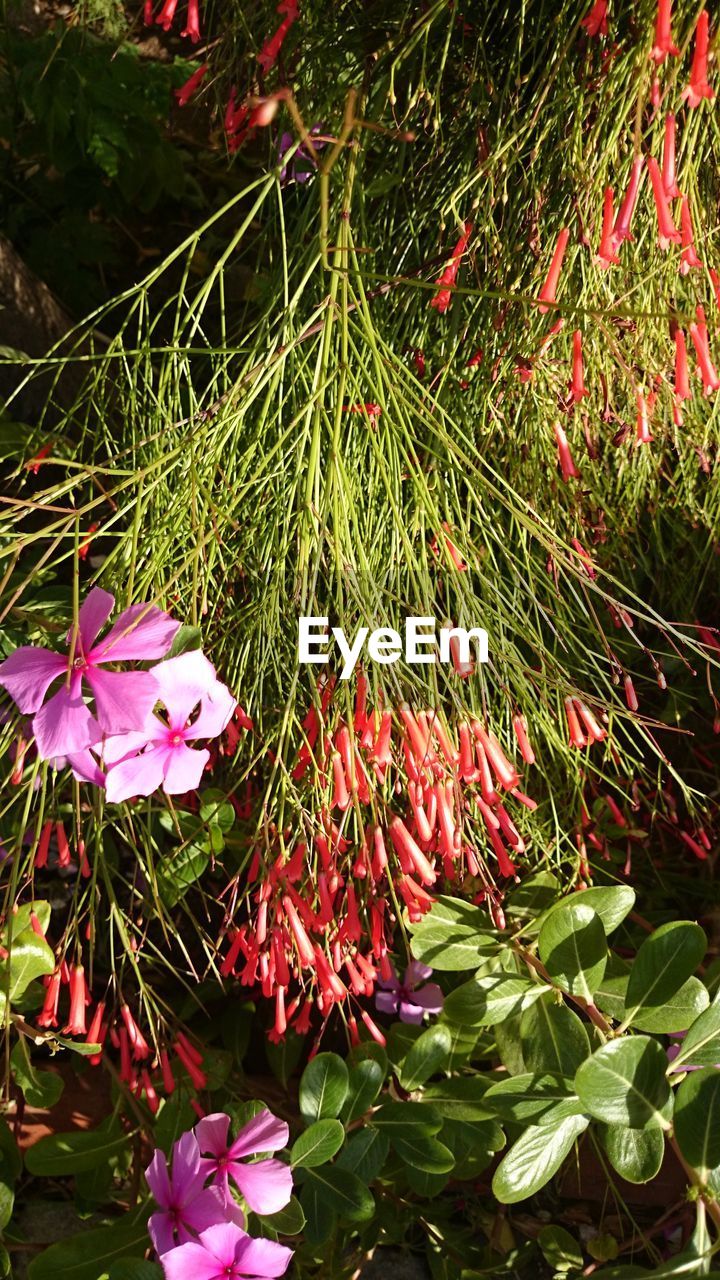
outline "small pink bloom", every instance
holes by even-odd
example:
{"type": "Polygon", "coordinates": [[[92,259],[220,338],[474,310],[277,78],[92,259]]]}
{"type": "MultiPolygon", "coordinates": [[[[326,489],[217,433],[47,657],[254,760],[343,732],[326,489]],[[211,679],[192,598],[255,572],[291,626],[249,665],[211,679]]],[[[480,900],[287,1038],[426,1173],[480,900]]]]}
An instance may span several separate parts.
{"type": "MultiPolygon", "coordinates": [[[[193,1240],[193,1232],[201,1232],[214,1225],[227,1222],[229,1208],[220,1189],[203,1187],[206,1177],[197,1141],[193,1133],[186,1133],[173,1145],[171,1169],[165,1155],[158,1149],[146,1171],[147,1183],[159,1209],[149,1217],[148,1234],[157,1253],[163,1259],[175,1246],[193,1240]]],[[[199,1280],[196,1272],[193,1280],[199,1280]]],[[[234,1207],[239,1217],[240,1210],[234,1207]]]]}
{"type": "Polygon", "coordinates": [[[242,1127],[234,1141],[229,1138],[230,1118],[226,1113],[214,1113],[205,1117],[194,1127],[199,1149],[203,1156],[202,1167],[204,1177],[212,1176],[222,1193],[228,1198],[228,1180],[232,1179],[251,1209],[258,1214],[272,1214],[284,1208],[291,1198],[293,1181],[290,1166],[274,1158],[249,1162],[247,1157],[263,1152],[274,1152],[287,1146],[290,1132],[286,1123],[271,1114],[270,1110],[263,1110],[242,1127]]]}
{"type": "Polygon", "coordinates": [[[409,1024],[420,1025],[423,1021],[425,1014],[439,1014],[443,1007],[443,997],[441,989],[437,984],[425,981],[432,975],[432,969],[418,961],[413,960],[408,965],[402,983],[391,964],[389,977],[378,978],[379,991],[375,995],[376,1008],[381,1012],[387,1014],[398,1014],[401,1021],[409,1024]]]}
{"type": "Polygon", "coordinates": [[[231,1223],[213,1226],[201,1232],[198,1240],[182,1244],[163,1256],[162,1263],[166,1280],[263,1280],[284,1275],[292,1257],[290,1249],[271,1240],[251,1237],[239,1227],[231,1223]]]}

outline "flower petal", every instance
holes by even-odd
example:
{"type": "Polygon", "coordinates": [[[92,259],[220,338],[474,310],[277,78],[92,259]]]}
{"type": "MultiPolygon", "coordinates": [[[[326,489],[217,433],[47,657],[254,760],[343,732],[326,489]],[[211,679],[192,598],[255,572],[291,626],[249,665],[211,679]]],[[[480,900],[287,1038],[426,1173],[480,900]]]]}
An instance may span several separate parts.
{"type": "Polygon", "coordinates": [[[215,1188],[207,1188],[183,1206],[182,1213],[183,1223],[197,1233],[201,1232],[217,1224],[226,1222],[228,1214],[224,1196],[215,1188]]]}
{"type": "Polygon", "coordinates": [[[164,748],[165,756],[163,788],[168,795],[182,794],[195,789],[199,786],[205,766],[211,755],[206,749],[198,750],[190,749],[183,742],[164,748]]]}
{"type": "Polygon", "coordinates": [[[111,767],[106,776],[106,793],[108,801],[116,803],[138,796],[148,796],[159,788],[163,780],[163,772],[168,749],[164,747],[154,747],[149,750],[125,760],[111,767]]]}
{"type": "Polygon", "coordinates": [[[237,1252],[237,1261],[240,1275],[251,1277],[279,1277],[285,1273],[292,1257],[292,1250],[273,1241],[250,1237],[241,1243],[237,1252]]]}
{"type": "Polygon", "coordinates": [[[161,658],[168,652],[180,623],[155,606],[146,604],[134,604],[121,613],[108,635],[92,650],[92,657],[95,662],[143,661],[161,658]]]}
{"type": "Polygon", "coordinates": [[[151,1215],[148,1222],[148,1232],[156,1253],[161,1256],[174,1248],[174,1231],[173,1218],[171,1214],[163,1211],[151,1215]]]}
{"type": "Polygon", "coordinates": [[[375,997],[375,1003],[377,1011],[387,1014],[393,1014],[397,1012],[399,1003],[399,998],[397,992],[377,990],[375,997]]]}
{"type": "Polygon", "coordinates": [[[398,991],[400,987],[400,980],[394,967],[390,961],[389,965],[392,975],[388,978],[384,978],[380,975],[377,980],[377,984],[382,990],[398,991]]]}
{"type": "Polygon", "coordinates": [[[0,664],[0,685],[4,687],[13,699],[22,713],[29,714],[38,710],[41,706],[50,684],[59,676],[67,672],[68,664],[68,657],[37,646],[21,646],[0,664]]]}
{"type": "Polygon", "coordinates": [[[229,1155],[234,1159],[261,1152],[270,1151],[274,1152],[286,1146],[289,1140],[289,1128],[287,1123],[274,1116],[269,1110],[264,1109],[241,1128],[230,1149],[229,1155]]]}
{"type": "Polygon", "coordinates": [[[210,739],[218,736],[226,727],[238,702],[222,682],[216,681],[212,688],[202,699],[200,712],[196,720],[188,729],[188,740],[210,739]]]}
{"type": "Polygon", "coordinates": [[[99,725],[89,711],[82,698],[82,677],[78,674],[73,676],[70,687],[63,684],[59,691],[36,713],[32,725],[39,757],[44,760],[78,753],[98,742],[102,733],[99,725]]]}
{"type": "Polygon", "coordinates": [[[97,718],[105,734],[112,735],[143,730],[149,715],[158,698],[157,683],[149,672],[134,671],[128,672],[110,672],[90,667],[85,672],[95,698],[97,718]]]}
{"type": "Polygon", "coordinates": [[[157,1204],[161,1207],[168,1207],[171,1197],[171,1190],[166,1157],[162,1150],[156,1149],[153,1157],[145,1172],[146,1181],[157,1204]]]}
{"type": "Polygon", "coordinates": [[[218,1156],[226,1154],[228,1147],[228,1137],[230,1122],[230,1117],[225,1113],[212,1113],[199,1120],[195,1126],[194,1131],[200,1152],[204,1155],[213,1155],[218,1156]]]}
{"type": "Polygon", "coordinates": [[[255,1212],[261,1214],[273,1214],[286,1206],[291,1198],[293,1186],[292,1169],[280,1160],[270,1158],[262,1161],[250,1163],[234,1161],[228,1161],[228,1170],[250,1208],[255,1212]]]}
{"type": "Polygon", "coordinates": [[[177,656],[152,668],[152,674],[157,681],[159,688],[158,697],[168,710],[170,726],[179,730],[184,729],[191,712],[204,696],[210,692],[217,681],[214,669],[206,657],[198,649],[177,656]]]}
{"type": "Polygon", "coordinates": [[[430,977],[433,971],[432,968],[416,960],[411,960],[408,965],[404,977],[404,986],[409,989],[412,989],[430,977]]]}
{"type": "MultiPolygon", "coordinates": [[[[115,597],[110,593],[96,587],[89,592],[80,608],[78,618],[78,626],[80,646],[80,652],[86,657],[90,652],[97,636],[112,612],[115,602],[115,597]]],[[[67,642],[71,644],[72,630],[68,633],[67,642]]]]}
{"type": "Polygon", "coordinates": [[[411,1004],[418,1006],[426,1012],[431,1013],[441,1013],[443,1006],[443,994],[440,987],[434,983],[428,983],[423,987],[414,991],[411,998],[411,1004]]]}
{"type": "Polygon", "coordinates": [[[402,1022],[411,1025],[420,1025],[423,1020],[424,1011],[416,1005],[403,1000],[399,1005],[399,1017],[402,1022]]]}
{"type": "Polygon", "coordinates": [[[105,776],[90,749],[71,754],[66,758],[75,778],[104,788],[105,782],[105,776]]]}
{"type": "Polygon", "coordinates": [[[195,1242],[190,1242],[171,1249],[162,1256],[162,1264],[166,1280],[217,1280],[222,1274],[217,1259],[200,1244],[195,1242]]]}
{"type": "Polygon", "coordinates": [[[150,715],[143,730],[105,737],[102,746],[102,755],[105,765],[109,767],[131,756],[135,755],[149,745],[160,745],[167,736],[167,730],[157,717],[150,715]]]}

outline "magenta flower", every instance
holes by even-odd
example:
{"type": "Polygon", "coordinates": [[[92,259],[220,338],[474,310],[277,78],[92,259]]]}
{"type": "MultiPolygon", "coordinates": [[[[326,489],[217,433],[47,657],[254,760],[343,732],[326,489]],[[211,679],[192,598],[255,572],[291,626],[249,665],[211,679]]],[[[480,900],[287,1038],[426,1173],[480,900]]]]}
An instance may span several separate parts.
{"type": "Polygon", "coordinates": [[[443,997],[440,987],[434,983],[426,983],[424,987],[419,987],[433,972],[431,968],[414,959],[408,964],[402,983],[393,968],[391,979],[377,979],[380,990],[376,992],[376,1008],[381,1012],[388,1014],[399,1014],[400,1020],[408,1024],[421,1025],[425,1013],[436,1014],[441,1013],[443,1006],[443,997]]]}
{"type": "Polygon", "coordinates": [[[39,756],[44,760],[80,753],[100,741],[103,734],[120,734],[141,728],[157,698],[157,685],[151,673],[144,671],[115,672],[101,669],[107,664],[124,661],[146,661],[164,657],[180,624],[156,607],[137,603],[124,611],[102,641],[96,640],[114,607],[114,595],[95,587],[80,607],[77,630],[68,632],[69,654],[59,654],[38,646],[22,646],[0,664],[0,684],[6,689],[23,714],[34,714],[32,725],[39,756]],[[88,685],[96,706],[94,716],[84,700],[84,681],[88,685]],[[45,696],[56,679],[63,683],[47,703],[45,696]]]}
{"type": "Polygon", "coordinates": [[[200,1232],[227,1221],[228,1217],[234,1217],[240,1223],[244,1222],[239,1207],[232,1202],[230,1206],[218,1188],[204,1188],[206,1177],[197,1141],[193,1133],[185,1133],[173,1146],[171,1171],[163,1151],[157,1150],[146,1172],[146,1179],[160,1210],[149,1218],[148,1231],[156,1252],[161,1256],[177,1245],[194,1239],[192,1232],[200,1232]]]}
{"type": "Polygon", "coordinates": [[[191,651],[154,666],[151,673],[156,683],[156,697],[166,708],[167,720],[150,713],[140,731],[109,739],[105,742],[103,756],[107,767],[106,788],[108,801],[117,802],[133,797],[149,795],[161,786],[171,796],[195,789],[199,784],[210,753],[207,749],[193,749],[186,744],[197,740],[214,738],[224,730],[237,704],[227,688],[217,680],[213,666],[200,651],[191,651]],[[200,709],[195,721],[190,722],[190,716],[199,703],[200,709]]]}
{"type": "Polygon", "coordinates": [[[212,1227],[201,1233],[198,1242],[184,1243],[161,1258],[166,1280],[256,1280],[260,1278],[283,1276],[292,1256],[291,1249],[269,1240],[252,1238],[232,1223],[212,1227]]]}
{"type": "Polygon", "coordinates": [[[229,1142],[230,1117],[224,1113],[214,1113],[200,1120],[194,1129],[201,1153],[208,1158],[202,1161],[206,1174],[211,1173],[229,1198],[228,1178],[232,1178],[250,1208],[258,1214],[273,1214],[287,1205],[292,1193],[292,1173],[290,1167],[279,1160],[270,1159],[249,1163],[243,1158],[259,1152],[275,1151],[287,1145],[289,1134],[288,1125],[274,1116],[267,1110],[263,1110],[242,1128],[233,1143],[229,1142]]]}

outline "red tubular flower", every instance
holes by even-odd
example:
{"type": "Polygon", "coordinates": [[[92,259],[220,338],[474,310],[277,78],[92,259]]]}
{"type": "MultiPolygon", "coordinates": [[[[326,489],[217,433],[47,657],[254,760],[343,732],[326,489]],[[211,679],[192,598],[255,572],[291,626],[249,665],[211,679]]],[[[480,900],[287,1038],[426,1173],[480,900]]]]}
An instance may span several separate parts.
{"type": "Polygon", "coordinates": [[[386,1044],[386,1038],[372,1019],[366,1010],[361,1010],[361,1016],[363,1021],[372,1038],[384,1048],[386,1044]]]}
{"type": "Polygon", "coordinates": [[[583,727],[589,741],[594,741],[598,742],[604,740],[607,736],[607,732],[604,728],[600,726],[597,720],[589,708],[579,698],[573,698],[574,704],[583,725],[583,727]]]}
{"type": "Polygon", "coordinates": [[[144,0],[143,17],[143,21],[146,26],[152,25],[153,21],[154,0],[144,0]]]}
{"type": "Polygon", "coordinates": [[[407,873],[414,870],[424,885],[433,885],[436,880],[436,874],[434,869],[415,841],[400,817],[394,817],[389,825],[389,833],[403,871],[407,873]],[[405,860],[409,861],[410,867],[402,865],[405,860]]]}
{"type": "Polygon", "coordinates": [[[628,674],[624,678],[624,688],[627,706],[630,711],[635,712],[638,710],[639,704],[632,679],[628,674]]]}
{"type": "Polygon", "coordinates": [[[465,571],[467,567],[458,549],[450,537],[451,530],[448,522],[443,522],[443,529],[445,533],[445,541],[448,552],[455,568],[459,571],[465,571]]]}
{"type": "Polygon", "coordinates": [[[460,641],[456,635],[450,636],[450,648],[453,667],[457,675],[464,679],[467,678],[474,673],[475,667],[474,659],[464,660],[461,654],[460,641]]]}
{"type": "Polygon", "coordinates": [[[291,27],[299,16],[297,4],[287,3],[278,6],[278,12],[285,12],[286,15],[274,34],[265,41],[260,52],[257,57],[261,70],[266,74],[274,66],[283,43],[291,27]]]}
{"type": "Polygon", "coordinates": [[[161,10],[156,20],[157,25],[159,25],[167,32],[170,28],[174,19],[175,13],[177,6],[178,0],[165,0],[161,10]]]}
{"type": "Polygon", "coordinates": [[[619,210],[613,233],[613,238],[616,246],[625,240],[633,240],[634,238],[630,230],[631,223],[642,179],[644,160],[643,155],[637,155],[633,161],[628,189],[619,210]]]}
{"type": "Polygon", "coordinates": [[[668,55],[678,56],[680,49],[672,42],[671,27],[671,0],[658,0],[658,9],[656,21],[655,40],[650,56],[658,66],[665,60],[668,55]]]}
{"type": "Polygon", "coordinates": [[[643,390],[638,388],[636,391],[637,409],[636,432],[636,445],[648,443],[652,442],[653,438],[650,431],[648,398],[644,394],[643,390]]]}
{"type": "Polygon", "coordinates": [[[703,9],[698,18],[695,34],[695,43],[689,83],[681,95],[683,101],[687,101],[689,108],[697,108],[704,98],[711,100],[716,96],[707,79],[707,67],[709,40],[709,16],[707,11],[703,9]]]}
{"type": "Polygon", "coordinates": [[[587,741],[581,729],[576,708],[575,703],[572,697],[566,697],[564,701],[565,710],[570,740],[571,745],[579,749],[583,748],[587,745],[587,741]]]}
{"type": "Polygon", "coordinates": [[[675,334],[675,357],[674,392],[676,400],[684,400],[692,397],[689,380],[686,340],[682,329],[676,327],[675,334]]]}
{"type": "Polygon", "coordinates": [[[122,1004],[120,1010],[121,1016],[127,1030],[129,1042],[132,1049],[132,1056],[137,1060],[144,1060],[150,1057],[151,1052],[150,1048],[135,1021],[129,1008],[126,1004],[122,1004]]]}
{"type": "Polygon", "coordinates": [[[539,310],[541,314],[545,313],[556,300],[556,293],[564,256],[569,239],[569,229],[563,228],[559,234],[557,243],[549,269],[539,295],[539,310]]]}
{"type": "Polygon", "coordinates": [[[709,395],[720,387],[720,381],[712,361],[709,348],[709,340],[703,307],[697,306],[696,311],[696,322],[691,324],[689,328],[702,378],[705,395],[709,395]]]}
{"type": "Polygon", "coordinates": [[[674,225],[666,194],[664,190],[662,176],[658,164],[654,157],[648,156],[647,163],[652,185],[658,225],[658,240],[660,248],[664,251],[668,249],[671,243],[680,243],[681,235],[674,225]]]}
{"type": "Polygon", "coordinates": [[[608,269],[611,265],[619,263],[620,259],[617,253],[617,243],[614,232],[614,192],[612,187],[607,187],[604,192],[602,227],[596,262],[604,270],[608,269]]]}
{"type": "Polygon", "coordinates": [[[460,777],[467,782],[475,781],[479,777],[472,752],[470,726],[463,722],[459,727],[459,738],[460,746],[459,769],[460,777]]]}
{"type": "Polygon", "coordinates": [[[85,999],[86,991],[83,965],[79,964],[72,967],[69,984],[70,992],[70,1012],[68,1024],[64,1027],[64,1034],[75,1035],[86,1035],[86,1008],[85,999]]]}
{"type": "Polygon", "coordinates": [[[594,38],[598,36],[606,36],[608,32],[607,17],[608,0],[596,0],[587,14],[582,20],[580,25],[586,30],[589,37],[594,38]]]}
{"type": "Polygon", "coordinates": [[[181,107],[186,105],[197,91],[205,77],[210,66],[206,63],[200,66],[188,79],[180,88],[175,90],[175,96],[179,106],[181,107]]]}
{"type": "Polygon", "coordinates": [[[680,198],[681,193],[676,181],[675,162],[676,122],[674,113],[667,113],[665,123],[662,175],[664,192],[668,199],[680,198]]]}
{"type": "Polygon", "coordinates": [[[70,865],[71,859],[69,846],[63,823],[59,821],[55,824],[56,840],[58,851],[58,867],[65,868],[70,865]]]}
{"type": "MultiPolygon", "coordinates": [[[[474,735],[482,747],[484,754],[491,766],[497,780],[504,789],[511,790],[519,781],[519,777],[514,767],[505,755],[499,742],[494,734],[485,730],[478,720],[473,720],[471,725],[474,735]]],[[[490,801],[487,795],[482,795],[487,803],[495,803],[496,799],[490,801]]]]}
{"type": "Polygon", "coordinates": [[[583,359],[582,354],[582,332],[578,329],[573,332],[573,350],[572,369],[571,392],[574,403],[578,404],[582,398],[589,394],[584,383],[583,359]]]}
{"type": "Polygon", "coordinates": [[[337,807],[343,812],[350,806],[350,797],[348,792],[346,778],[341,756],[338,751],[334,751],[332,755],[332,762],[334,789],[330,807],[337,807]]]}
{"type": "Polygon", "coordinates": [[[58,1026],[57,1012],[61,985],[61,971],[57,967],[49,977],[42,1009],[36,1020],[38,1027],[45,1028],[53,1028],[58,1026]]]}
{"type": "Polygon", "coordinates": [[[178,1037],[175,1047],[175,1051],[186,1070],[193,1086],[197,1089],[204,1089],[207,1083],[207,1078],[204,1072],[193,1059],[185,1046],[178,1037]]]}
{"type": "Polygon", "coordinates": [[[448,310],[452,297],[452,290],[455,285],[458,271],[462,257],[466,251],[468,242],[472,231],[472,222],[467,221],[464,226],[464,232],[457,241],[450,261],[443,271],[438,282],[438,291],[429,304],[441,314],[448,310]]]}
{"type": "Polygon", "coordinates": [[[702,264],[697,254],[694,243],[694,235],[689,204],[687,199],[684,195],[681,200],[681,243],[683,247],[679,271],[682,275],[686,275],[693,268],[701,268],[702,264]]]}
{"type": "Polygon", "coordinates": [[[566,482],[572,478],[579,478],[580,474],[574,463],[565,431],[559,422],[554,423],[554,430],[558,448],[559,459],[563,481],[566,482]]]}
{"type": "Polygon", "coordinates": [[[34,860],[34,865],[35,869],[41,869],[47,866],[50,841],[54,828],[54,823],[48,820],[44,824],[40,834],[34,860]]]}
{"type": "Polygon", "coordinates": [[[198,0],[188,0],[188,6],[186,24],[186,28],[180,33],[184,37],[189,37],[193,43],[197,43],[200,38],[200,34],[199,5],[198,0]]]}
{"type": "Polygon", "coordinates": [[[26,469],[33,474],[38,474],[41,463],[46,458],[52,453],[54,442],[50,441],[41,447],[35,456],[24,464],[26,469]]]}
{"type": "Polygon", "coordinates": [[[86,536],[80,544],[78,550],[78,558],[83,561],[87,559],[93,538],[100,526],[96,523],[91,523],[88,529],[86,536]]]}
{"type": "Polygon", "coordinates": [[[714,295],[716,304],[720,309],[720,277],[715,269],[710,268],[709,273],[713,287],[714,295]]]}
{"type": "Polygon", "coordinates": [[[513,728],[515,733],[522,758],[527,764],[532,765],[536,763],[536,758],[528,737],[527,722],[524,716],[520,715],[516,715],[513,719],[513,728]]]}
{"type": "Polygon", "coordinates": [[[329,964],[326,955],[317,943],[314,948],[318,983],[324,998],[328,1003],[341,1002],[347,997],[347,989],[329,964]]]}

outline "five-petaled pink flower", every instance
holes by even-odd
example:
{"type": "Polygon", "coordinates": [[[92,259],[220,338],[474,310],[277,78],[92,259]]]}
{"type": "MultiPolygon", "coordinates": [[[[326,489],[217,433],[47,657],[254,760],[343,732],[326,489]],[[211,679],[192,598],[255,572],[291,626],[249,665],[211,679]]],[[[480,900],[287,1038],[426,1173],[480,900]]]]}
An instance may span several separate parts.
{"type": "Polygon", "coordinates": [[[109,802],[119,802],[132,797],[149,795],[161,786],[169,795],[182,794],[198,787],[209,758],[208,749],[192,749],[187,743],[216,737],[225,729],[237,704],[227,688],[217,680],[213,666],[200,651],[190,651],[161,663],[151,669],[156,689],[154,700],[159,700],[167,711],[167,721],[150,712],[139,731],[106,739],[102,756],[107,767],[106,792],[109,802]],[[189,719],[199,703],[200,710],[193,722],[189,719]]]}
{"type": "Polygon", "coordinates": [[[380,1012],[389,1014],[398,1013],[401,1021],[409,1024],[420,1025],[426,1013],[437,1014],[443,1010],[443,996],[440,988],[437,984],[424,981],[432,975],[432,969],[418,961],[413,960],[408,964],[402,982],[393,968],[390,977],[386,979],[381,977],[378,981],[380,988],[375,997],[376,1007],[380,1012]]]}
{"type": "Polygon", "coordinates": [[[80,752],[98,743],[104,735],[117,735],[141,729],[158,697],[158,683],[148,671],[109,671],[102,668],[115,662],[156,660],[166,655],[180,624],[153,605],[136,604],[125,610],[102,640],[97,640],[114,607],[114,595],[99,588],[92,589],[79,610],[78,625],[68,633],[69,654],[60,654],[38,646],[21,646],[0,665],[0,684],[7,690],[23,714],[34,714],[32,726],[39,756],[43,761],[80,752]],[[84,700],[84,683],[88,685],[96,706],[94,716],[84,700]],[[61,688],[46,702],[46,694],[53,683],[62,679],[61,688]]]}
{"type": "Polygon", "coordinates": [[[239,1223],[244,1221],[241,1211],[233,1202],[229,1205],[219,1188],[205,1188],[206,1177],[197,1141],[193,1133],[188,1131],[174,1145],[170,1170],[165,1154],[158,1149],[146,1171],[147,1182],[159,1209],[149,1217],[148,1229],[154,1248],[160,1257],[179,1244],[194,1240],[193,1232],[201,1232],[212,1226],[225,1223],[231,1215],[239,1223]]]}
{"type": "Polygon", "coordinates": [[[184,1243],[161,1258],[166,1280],[250,1280],[279,1277],[284,1274],[292,1256],[292,1250],[271,1240],[252,1238],[237,1226],[230,1223],[211,1227],[201,1233],[197,1242],[184,1243]]]}
{"type": "Polygon", "coordinates": [[[260,1152],[275,1151],[287,1145],[289,1134],[288,1125],[264,1109],[241,1129],[233,1142],[229,1141],[230,1117],[224,1113],[213,1113],[200,1120],[195,1127],[199,1148],[205,1158],[202,1163],[206,1176],[212,1173],[226,1197],[230,1199],[228,1180],[233,1180],[251,1209],[258,1214],[273,1214],[286,1206],[292,1194],[292,1173],[290,1167],[279,1160],[270,1158],[257,1162],[248,1163],[245,1157],[260,1152]]]}

